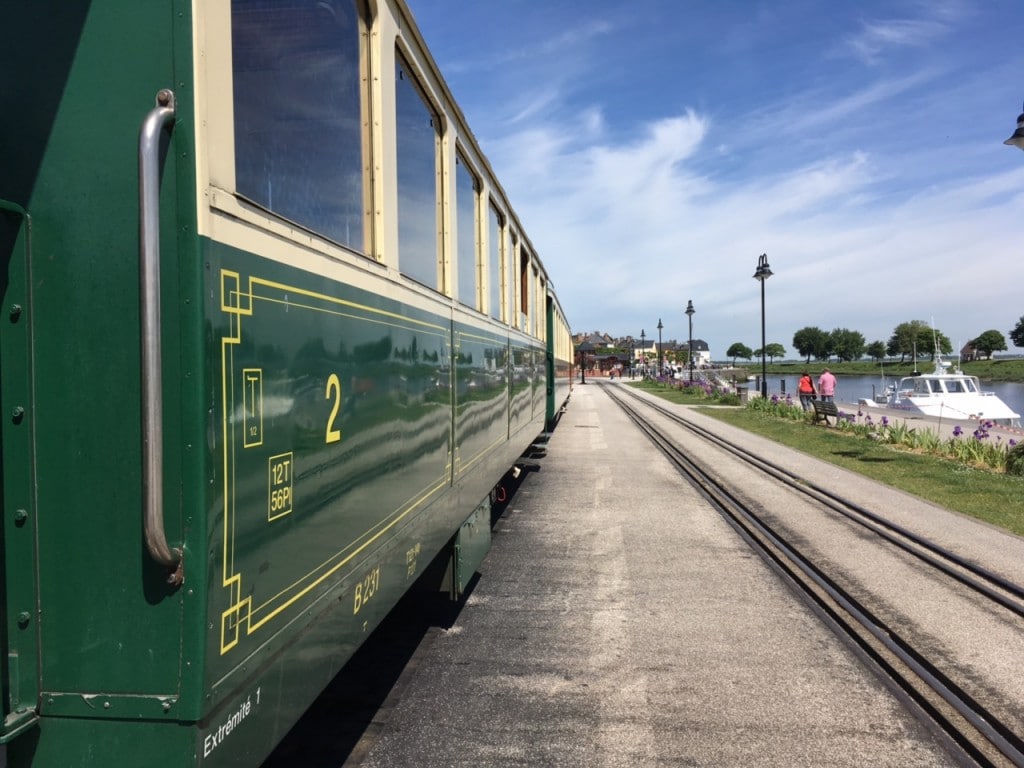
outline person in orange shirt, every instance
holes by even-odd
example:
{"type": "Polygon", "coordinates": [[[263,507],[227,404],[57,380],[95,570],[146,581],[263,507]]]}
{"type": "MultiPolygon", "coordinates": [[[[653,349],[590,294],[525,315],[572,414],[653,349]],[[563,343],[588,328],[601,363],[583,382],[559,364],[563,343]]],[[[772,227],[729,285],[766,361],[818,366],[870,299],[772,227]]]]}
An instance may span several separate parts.
{"type": "Polygon", "coordinates": [[[813,380],[807,371],[803,372],[798,384],[798,392],[802,407],[806,411],[811,410],[811,403],[815,395],[815,389],[813,380]]]}

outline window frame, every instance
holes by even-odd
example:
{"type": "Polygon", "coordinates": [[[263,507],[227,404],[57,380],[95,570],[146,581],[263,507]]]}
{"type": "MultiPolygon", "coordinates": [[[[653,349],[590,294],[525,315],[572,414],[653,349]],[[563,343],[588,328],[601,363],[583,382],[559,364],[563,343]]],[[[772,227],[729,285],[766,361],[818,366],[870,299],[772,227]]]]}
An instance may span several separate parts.
{"type": "Polygon", "coordinates": [[[326,235],[263,207],[238,192],[235,173],[234,108],[233,98],[221,98],[219,94],[234,93],[232,46],[219,43],[232,38],[231,2],[203,3],[194,8],[193,70],[195,75],[196,194],[198,234],[245,249],[272,253],[273,257],[287,263],[303,262],[311,251],[339,261],[382,262],[377,246],[379,234],[375,226],[374,207],[379,182],[370,169],[374,166],[375,142],[371,129],[375,100],[370,86],[374,78],[374,64],[370,43],[373,15],[365,0],[354,0],[353,5],[357,19],[362,171],[363,226],[362,249],[338,242],[326,235]],[[267,236],[277,242],[285,241],[296,248],[272,249],[267,248],[267,236]]]}

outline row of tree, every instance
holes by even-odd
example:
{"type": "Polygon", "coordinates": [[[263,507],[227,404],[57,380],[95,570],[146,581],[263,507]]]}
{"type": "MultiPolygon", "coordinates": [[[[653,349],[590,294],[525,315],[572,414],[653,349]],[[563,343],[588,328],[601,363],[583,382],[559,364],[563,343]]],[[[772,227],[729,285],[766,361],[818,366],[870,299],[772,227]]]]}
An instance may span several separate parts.
{"type": "MultiPolygon", "coordinates": [[[[794,335],[792,344],[798,354],[810,362],[811,358],[825,362],[834,357],[842,361],[855,361],[866,355],[875,360],[899,356],[901,363],[911,356],[930,356],[934,361],[935,353],[948,355],[953,352],[952,342],[947,336],[924,321],[915,320],[898,324],[888,342],[878,341],[868,343],[860,332],[842,328],[827,331],[811,326],[800,329],[794,335]]],[[[1006,338],[997,330],[988,330],[968,342],[977,356],[990,358],[994,352],[1007,350],[1006,338]]],[[[760,348],[754,350],[737,341],[729,347],[725,355],[735,362],[737,358],[748,360],[763,355],[760,348]]],[[[772,360],[786,356],[786,349],[779,342],[765,345],[764,356],[772,360]]],[[[1009,335],[1015,346],[1024,347],[1024,317],[1023,316],[1009,335]]]]}

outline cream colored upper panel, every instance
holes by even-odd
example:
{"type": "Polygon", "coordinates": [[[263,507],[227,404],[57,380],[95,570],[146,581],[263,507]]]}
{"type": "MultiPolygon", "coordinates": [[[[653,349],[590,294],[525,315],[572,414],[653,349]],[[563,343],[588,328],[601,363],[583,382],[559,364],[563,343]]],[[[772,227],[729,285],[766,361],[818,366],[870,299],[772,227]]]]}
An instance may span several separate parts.
{"type": "MultiPolygon", "coordinates": [[[[304,228],[305,221],[294,225],[284,216],[273,215],[260,206],[249,202],[237,193],[239,186],[236,176],[235,109],[232,51],[232,13],[230,0],[193,0],[195,46],[197,186],[197,217],[200,234],[286,262],[300,261],[314,252],[345,262],[366,261],[364,256],[304,228]],[[288,243],[295,244],[295,249],[286,248],[288,243]]],[[[359,75],[364,107],[354,119],[364,136],[366,132],[366,89],[365,43],[363,43],[359,75]]],[[[364,151],[358,172],[364,188],[370,186],[371,173],[366,173],[369,153],[364,151]]],[[[364,192],[364,201],[359,206],[367,231],[371,226],[365,214],[370,209],[369,192],[364,192]]],[[[373,242],[370,237],[356,238],[365,243],[373,242]]]]}
{"type": "MultiPolygon", "coordinates": [[[[439,235],[447,279],[451,277],[453,217],[449,204],[455,189],[449,166],[453,165],[456,145],[481,178],[480,199],[492,199],[506,221],[506,233],[521,232],[523,246],[529,243],[516,216],[430,56],[403,3],[395,0],[374,0],[366,5],[371,16],[363,30],[360,45],[362,107],[360,117],[364,147],[362,159],[364,198],[362,249],[350,249],[280,215],[275,215],[239,196],[236,176],[235,113],[232,49],[232,12],[230,0],[193,0],[194,46],[198,228],[200,235],[289,264],[328,274],[336,268],[355,267],[369,276],[387,275],[393,280],[412,283],[401,277],[397,262],[398,226],[395,214],[398,204],[394,82],[397,52],[401,52],[424,94],[441,119],[442,151],[438,201],[442,211],[439,235]]],[[[519,280],[514,271],[511,248],[502,243],[507,261],[502,277],[510,284],[502,293],[504,302],[518,294],[519,280]]],[[[518,308],[506,307],[507,321],[518,326],[518,308]]],[[[529,295],[531,313],[541,313],[542,304],[529,295]]],[[[479,274],[485,290],[490,271],[483,267],[479,274]]],[[[484,260],[490,255],[482,243],[476,247],[484,260]]],[[[534,256],[531,264],[545,274],[542,263],[534,256]]],[[[429,290],[410,284],[412,291],[429,295],[429,290]]],[[[499,236],[482,225],[485,236],[499,236]]]]}

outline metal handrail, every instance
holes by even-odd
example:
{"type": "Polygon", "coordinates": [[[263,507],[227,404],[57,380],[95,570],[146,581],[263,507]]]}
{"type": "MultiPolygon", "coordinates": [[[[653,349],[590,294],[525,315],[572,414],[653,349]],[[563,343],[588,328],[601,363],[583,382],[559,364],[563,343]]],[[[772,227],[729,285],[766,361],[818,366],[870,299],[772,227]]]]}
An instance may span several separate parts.
{"type": "Polygon", "coordinates": [[[143,522],[146,545],[153,560],[172,570],[167,583],[179,586],[183,580],[183,550],[168,547],[164,526],[163,483],[163,418],[160,282],[159,207],[160,199],[160,163],[161,133],[166,128],[173,130],[175,115],[174,93],[164,88],[156,96],[156,107],[148,113],[140,129],[138,159],[139,165],[140,307],[142,406],[143,502],[143,522]]]}

